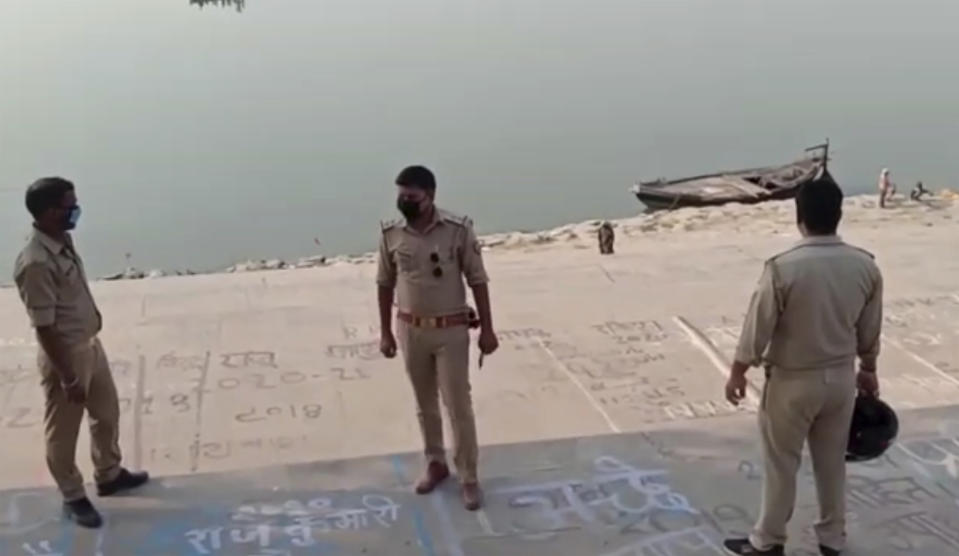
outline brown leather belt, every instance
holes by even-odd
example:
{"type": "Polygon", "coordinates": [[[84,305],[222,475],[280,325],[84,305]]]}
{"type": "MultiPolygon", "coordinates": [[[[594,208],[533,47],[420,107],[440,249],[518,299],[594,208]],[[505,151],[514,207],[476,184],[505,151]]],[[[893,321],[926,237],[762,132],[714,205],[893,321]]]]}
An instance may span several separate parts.
{"type": "Polygon", "coordinates": [[[444,328],[456,326],[464,326],[469,324],[469,319],[466,313],[435,317],[420,317],[404,312],[397,312],[397,318],[401,321],[407,323],[415,327],[424,328],[444,328]]]}

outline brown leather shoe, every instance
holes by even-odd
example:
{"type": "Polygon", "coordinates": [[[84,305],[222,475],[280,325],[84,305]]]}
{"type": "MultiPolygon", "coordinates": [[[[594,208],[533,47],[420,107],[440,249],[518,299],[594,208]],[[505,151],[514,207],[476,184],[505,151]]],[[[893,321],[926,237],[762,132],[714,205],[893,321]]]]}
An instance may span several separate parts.
{"type": "Polygon", "coordinates": [[[424,495],[431,492],[444,480],[449,477],[450,473],[447,465],[438,461],[431,461],[427,466],[425,474],[416,484],[415,491],[417,494],[424,495]]]}
{"type": "Polygon", "coordinates": [[[478,483],[464,483],[461,487],[461,492],[465,509],[469,511],[475,511],[481,508],[482,502],[482,493],[478,483]]]}

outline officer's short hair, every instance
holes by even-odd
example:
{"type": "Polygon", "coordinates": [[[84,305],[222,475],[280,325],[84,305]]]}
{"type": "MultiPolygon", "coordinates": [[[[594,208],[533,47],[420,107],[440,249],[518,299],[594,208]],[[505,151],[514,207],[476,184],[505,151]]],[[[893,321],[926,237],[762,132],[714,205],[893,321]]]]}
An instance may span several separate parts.
{"type": "Polygon", "coordinates": [[[423,166],[415,165],[404,168],[399,174],[396,179],[396,185],[400,186],[417,188],[430,192],[436,191],[436,183],[434,175],[429,169],[423,166]]]}
{"type": "Polygon", "coordinates": [[[64,196],[75,188],[73,183],[61,177],[45,177],[37,180],[28,187],[26,192],[25,201],[26,208],[35,219],[39,219],[46,210],[59,206],[64,196]]]}
{"type": "Polygon", "coordinates": [[[805,185],[801,187],[795,199],[797,214],[797,221],[803,224],[810,233],[820,235],[826,235],[835,234],[842,216],[843,191],[833,180],[819,180],[805,185]]]}

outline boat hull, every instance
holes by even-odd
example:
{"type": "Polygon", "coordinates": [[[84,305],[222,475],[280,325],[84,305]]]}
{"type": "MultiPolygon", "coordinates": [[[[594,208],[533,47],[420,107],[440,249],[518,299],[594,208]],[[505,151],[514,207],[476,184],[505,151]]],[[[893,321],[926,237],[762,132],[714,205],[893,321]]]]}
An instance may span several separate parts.
{"type": "MultiPolygon", "coordinates": [[[[768,201],[793,199],[804,184],[794,187],[778,190],[762,197],[751,197],[747,196],[716,199],[717,198],[705,198],[694,195],[674,194],[638,189],[634,190],[634,196],[650,210],[667,210],[688,207],[700,207],[719,206],[732,203],[743,204],[757,204],[768,201]]],[[[811,180],[809,183],[819,180],[811,180]]]]}
{"type": "Polygon", "coordinates": [[[633,187],[632,192],[650,211],[675,209],[686,207],[699,207],[718,206],[732,203],[745,204],[756,204],[768,201],[794,198],[800,189],[807,184],[821,182],[836,183],[826,168],[827,157],[817,157],[782,166],[713,174],[671,181],[642,182],[633,187]]]}

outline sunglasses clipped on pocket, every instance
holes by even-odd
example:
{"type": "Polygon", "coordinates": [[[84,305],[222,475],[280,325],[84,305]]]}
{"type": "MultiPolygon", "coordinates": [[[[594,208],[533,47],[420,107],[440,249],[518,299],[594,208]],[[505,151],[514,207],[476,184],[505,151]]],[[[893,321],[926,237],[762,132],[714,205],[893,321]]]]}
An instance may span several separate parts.
{"type": "Polygon", "coordinates": [[[430,261],[435,265],[432,271],[433,276],[440,279],[443,275],[443,269],[439,266],[440,258],[439,253],[434,251],[430,255],[430,261]]]}

